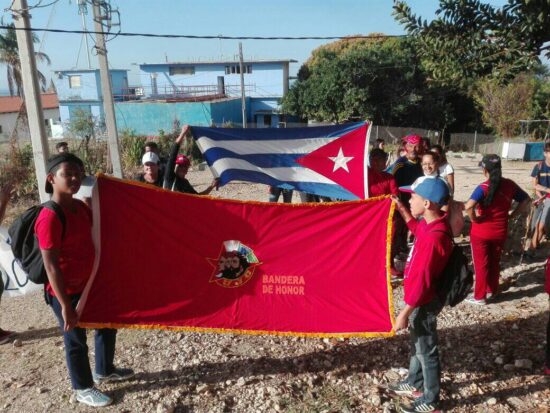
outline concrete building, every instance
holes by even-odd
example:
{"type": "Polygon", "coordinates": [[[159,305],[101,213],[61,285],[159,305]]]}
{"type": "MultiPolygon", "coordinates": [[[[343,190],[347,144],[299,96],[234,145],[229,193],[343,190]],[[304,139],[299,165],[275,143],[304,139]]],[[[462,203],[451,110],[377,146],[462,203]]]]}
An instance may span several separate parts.
{"type": "MultiPolygon", "coordinates": [[[[147,64],[140,65],[141,85],[128,86],[127,70],[110,70],[111,76],[117,126],[119,130],[130,129],[137,134],[156,135],[160,129],[170,131],[175,122],[204,126],[219,125],[229,122],[238,125],[242,123],[241,103],[240,70],[239,61],[218,61],[214,62],[190,62],[147,64]]],[[[289,118],[280,112],[280,101],[289,89],[289,65],[295,60],[256,60],[244,62],[244,78],[247,110],[246,115],[250,127],[284,127],[289,118]]],[[[103,103],[99,70],[61,70],[55,72],[54,80],[59,99],[61,121],[66,126],[77,110],[83,110],[96,118],[103,119],[103,103]]]]}
{"type": "MultiPolygon", "coordinates": [[[[54,81],[59,101],[59,109],[61,121],[64,124],[69,123],[76,110],[82,110],[99,119],[103,119],[104,115],[103,110],[103,100],[101,88],[99,69],[78,69],[76,70],[60,70],[55,72],[54,81]]],[[[121,101],[128,92],[128,83],[127,70],[110,69],[113,95],[116,101],[121,101]]]]}
{"type": "MultiPolygon", "coordinates": [[[[0,96],[0,140],[4,141],[10,139],[15,128],[17,120],[22,104],[22,99],[18,96],[0,96]]],[[[43,114],[46,125],[46,131],[49,137],[59,137],[61,131],[59,105],[57,95],[53,93],[41,94],[43,114]]],[[[27,122],[20,123],[17,132],[17,138],[26,140],[30,139],[30,135],[27,122]]]]}
{"type": "MultiPolygon", "coordinates": [[[[206,95],[233,98],[240,97],[241,93],[240,84],[240,66],[238,61],[230,60],[222,60],[209,62],[183,62],[140,65],[141,77],[144,97],[148,99],[172,99],[197,97],[206,95]]],[[[245,60],[243,65],[245,94],[248,99],[247,112],[248,121],[258,127],[276,127],[287,120],[280,114],[280,101],[289,90],[289,65],[298,61],[287,59],[285,60],[245,60]]]]}

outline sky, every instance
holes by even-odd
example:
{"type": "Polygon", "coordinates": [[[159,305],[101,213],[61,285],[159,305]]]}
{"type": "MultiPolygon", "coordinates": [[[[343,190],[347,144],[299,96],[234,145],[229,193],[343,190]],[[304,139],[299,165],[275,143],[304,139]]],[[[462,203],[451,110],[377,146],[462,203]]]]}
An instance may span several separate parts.
{"type": "MultiPolygon", "coordinates": [[[[278,0],[269,2],[258,0],[111,0],[111,5],[119,10],[122,32],[169,34],[246,36],[343,36],[376,32],[393,35],[406,34],[392,15],[393,0],[278,0]]],[[[141,84],[138,64],[186,61],[203,61],[232,58],[238,54],[238,40],[155,39],[151,38],[119,36],[107,43],[110,68],[129,69],[129,85],[141,84]]],[[[41,42],[35,44],[35,51],[42,51],[50,57],[52,65],[39,67],[48,79],[53,76],[53,70],[88,68],[83,35],[76,34],[38,33],[41,42]]],[[[312,50],[330,41],[306,40],[278,40],[274,41],[242,40],[244,59],[293,59],[299,62],[291,65],[291,75],[295,74],[301,65],[310,55],[312,50]]],[[[31,27],[82,31],[82,19],[78,12],[77,0],[58,0],[54,5],[31,9],[31,27]]],[[[413,12],[429,20],[434,17],[439,4],[436,0],[407,0],[413,12]]],[[[0,0],[1,11],[4,22],[12,22],[11,13],[4,10],[11,4],[11,0],[0,0]]],[[[0,68],[0,91],[6,90],[5,68],[0,68]]],[[[88,29],[93,29],[92,10],[89,6],[86,21],[88,29]]],[[[29,7],[41,3],[46,5],[53,0],[28,0],[29,7]]],[[[92,68],[98,68],[97,58],[91,51],[90,58],[92,68]]],[[[493,0],[489,3],[501,6],[506,0],[493,0]]],[[[88,37],[91,48],[93,44],[93,35],[88,37]]]]}

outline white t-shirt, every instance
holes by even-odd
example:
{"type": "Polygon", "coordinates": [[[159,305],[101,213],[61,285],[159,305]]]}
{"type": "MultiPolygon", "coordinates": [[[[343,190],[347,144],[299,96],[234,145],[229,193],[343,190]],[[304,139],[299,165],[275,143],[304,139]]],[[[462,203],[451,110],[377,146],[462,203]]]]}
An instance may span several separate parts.
{"type": "Polygon", "coordinates": [[[454,170],[452,166],[448,163],[445,164],[440,166],[439,169],[439,175],[444,178],[446,178],[447,175],[454,174],[454,170]]]}

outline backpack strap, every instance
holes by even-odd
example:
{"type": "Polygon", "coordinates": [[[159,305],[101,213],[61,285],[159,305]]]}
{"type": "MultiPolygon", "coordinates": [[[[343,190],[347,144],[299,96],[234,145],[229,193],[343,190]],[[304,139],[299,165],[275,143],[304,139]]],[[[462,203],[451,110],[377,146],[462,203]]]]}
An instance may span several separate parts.
{"type": "Polygon", "coordinates": [[[42,207],[46,208],[53,211],[61,222],[62,224],[62,239],[64,238],[66,229],[66,220],[65,215],[60,205],[55,202],[56,201],[51,200],[42,204],[42,207]]]}

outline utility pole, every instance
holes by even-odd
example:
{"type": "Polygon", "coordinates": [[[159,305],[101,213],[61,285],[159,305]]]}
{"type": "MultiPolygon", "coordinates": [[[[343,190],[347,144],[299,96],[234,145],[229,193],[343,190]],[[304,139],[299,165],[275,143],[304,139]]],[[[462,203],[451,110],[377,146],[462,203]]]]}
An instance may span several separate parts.
{"type": "MultiPolygon", "coordinates": [[[[81,16],[82,23],[82,27],[84,32],[87,32],[86,17],[87,11],[86,0],[78,0],[79,13],[81,16]]],[[[88,35],[89,34],[85,33],[83,35],[85,43],[86,50],[86,54],[88,69],[91,69],[91,65],[89,48],[88,39],[88,35]]]]}
{"type": "Polygon", "coordinates": [[[247,127],[246,104],[244,84],[244,66],[243,61],[242,44],[243,43],[239,42],[239,62],[240,72],[241,94],[242,116],[242,122],[243,128],[247,127]]]}
{"type": "Polygon", "coordinates": [[[106,17],[101,15],[101,8],[102,0],[93,0],[93,13],[96,35],[96,48],[98,57],[104,110],[106,127],[108,136],[108,144],[111,162],[113,169],[113,175],[122,179],[122,170],[119,151],[118,138],[114,108],[111,79],[108,67],[107,52],[104,35],[103,36],[104,28],[102,21],[106,17]]]}
{"type": "Polygon", "coordinates": [[[33,157],[38,184],[39,194],[41,202],[45,202],[49,199],[49,195],[45,192],[46,170],[46,160],[49,154],[39,85],[38,80],[37,71],[30,21],[30,17],[28,7],[27,0],[15,0],[12,7],[18,47],[24,96],[24,100],[26,107],[33,151],[33,157]]]}

